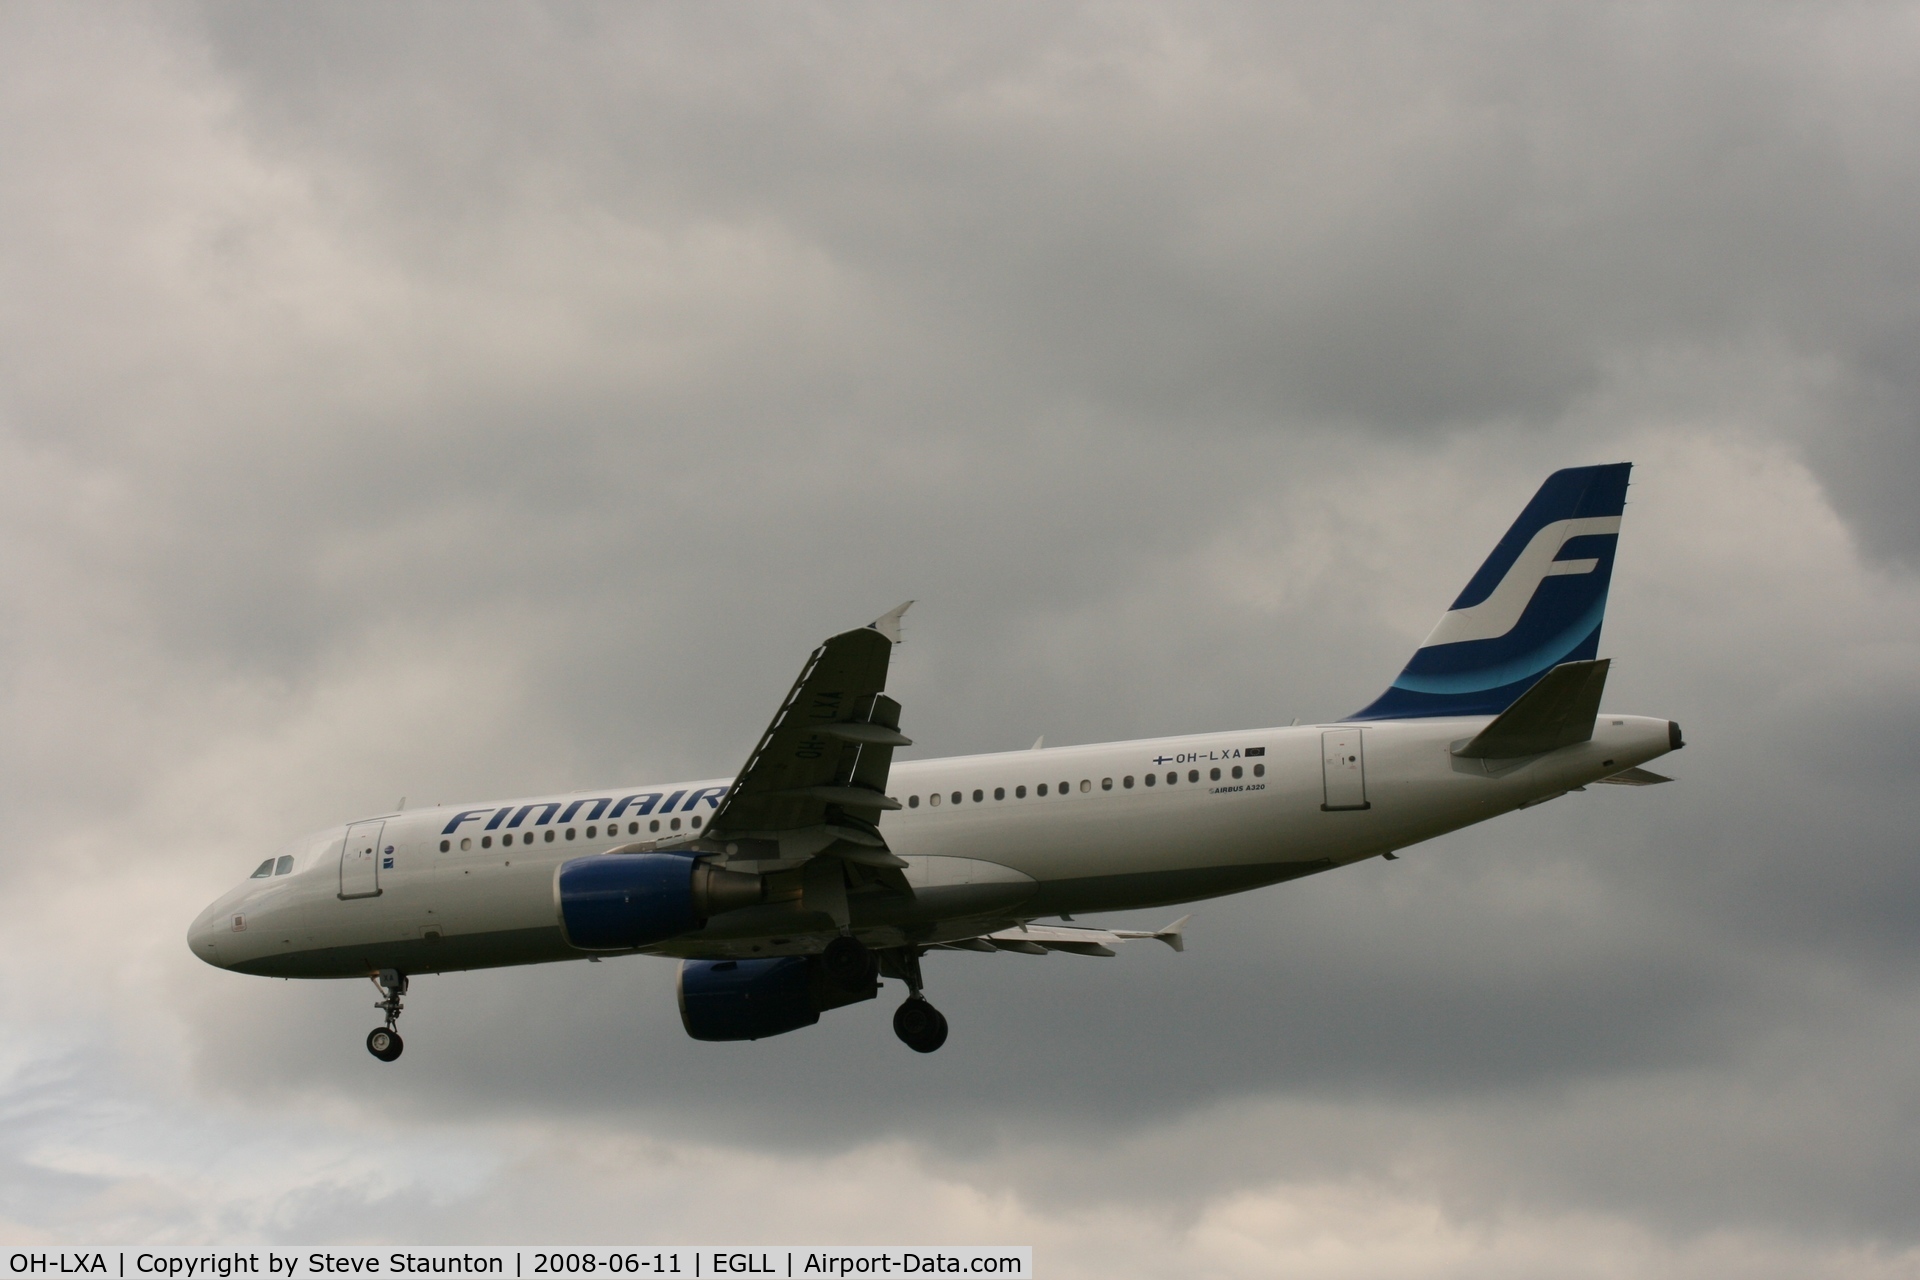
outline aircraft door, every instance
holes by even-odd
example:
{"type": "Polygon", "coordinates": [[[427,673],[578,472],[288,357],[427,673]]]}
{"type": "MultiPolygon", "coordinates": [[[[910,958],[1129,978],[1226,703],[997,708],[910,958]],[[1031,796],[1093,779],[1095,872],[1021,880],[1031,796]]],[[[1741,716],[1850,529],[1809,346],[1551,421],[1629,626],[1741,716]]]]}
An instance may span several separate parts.
{"type": "Polygon", "coordinates": [[[385,820],[354,824],[348,828],[341,853],[339,898],[346,899],[378,896],[381,892],[378,875],[380,840],[385,820]]]}
{"type": "Polygon", "coordinates": [[[1363,730],[1355,728],[1323,731],[1323,811],[1362,810],[1371,808],[1366,796],[1363,730]]]}

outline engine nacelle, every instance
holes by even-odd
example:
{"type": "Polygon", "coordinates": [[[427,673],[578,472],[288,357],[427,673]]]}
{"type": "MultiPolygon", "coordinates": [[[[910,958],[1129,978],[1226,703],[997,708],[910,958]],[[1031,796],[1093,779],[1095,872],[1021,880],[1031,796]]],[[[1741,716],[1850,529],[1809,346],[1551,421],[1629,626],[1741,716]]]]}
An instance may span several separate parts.
{"type": "Polygon", "coordinates": [[[636,853],[590,856],[567,861],[555,873],[555,905],[564,938],[575,949],[606,951],[635,949],[697,929],[711,916],[761,901],[765,887],[761,876],[722,870],[680,853],[636,853]]]}
{"type": "Polygon", "coordinates": [[[817,956],[791,956],[733,960],[683,960],[678,977],[678,998],[683,1025],[691,1038],[708,1041],[755,1040],[789,1032],[816,1023],[823,1011],[876,997],[879,984],[870,980],[853,989],[842,988],[829,977],[817,956]]]}

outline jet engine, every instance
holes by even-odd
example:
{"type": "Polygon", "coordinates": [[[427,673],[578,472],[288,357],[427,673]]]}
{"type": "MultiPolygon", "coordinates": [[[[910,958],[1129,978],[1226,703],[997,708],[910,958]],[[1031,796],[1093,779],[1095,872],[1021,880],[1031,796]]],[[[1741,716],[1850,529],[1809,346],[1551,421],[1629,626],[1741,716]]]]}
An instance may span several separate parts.
{"type": "Polygon", "coordinates": [[[699,928],[711,916],[762,901],[765,883],[759,875],[728,871],[680,853],[637,853],[590,856],[567,861],[557,871],[555,881],[556,910],[564,937],[575,949],[606,951],[635,949],[699,928]]]}
{"type": "Polygon", "coordinates": [[[678,1000],[684,1027],[691,1038],[709,1041],[757,1040],[815,1024],[823,1011],[876,997],[879,985],[870,975],[851,986],[835,980],[817,955],[731,960],[683,960],[678,977],[678,1000]]]}

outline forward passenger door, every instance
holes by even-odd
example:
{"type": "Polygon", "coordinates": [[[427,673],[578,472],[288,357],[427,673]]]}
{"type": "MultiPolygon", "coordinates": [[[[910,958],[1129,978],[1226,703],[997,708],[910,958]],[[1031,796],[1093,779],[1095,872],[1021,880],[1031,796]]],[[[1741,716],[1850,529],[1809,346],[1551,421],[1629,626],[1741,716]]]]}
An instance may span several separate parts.
{"type": "Polygon", "coordinates": [[[348,829],[341,852],[339,898],[344,899],[371,897],[381,894],[379,883],[380,841],[384,825],[384,819],[351,825],[348,829]]]}

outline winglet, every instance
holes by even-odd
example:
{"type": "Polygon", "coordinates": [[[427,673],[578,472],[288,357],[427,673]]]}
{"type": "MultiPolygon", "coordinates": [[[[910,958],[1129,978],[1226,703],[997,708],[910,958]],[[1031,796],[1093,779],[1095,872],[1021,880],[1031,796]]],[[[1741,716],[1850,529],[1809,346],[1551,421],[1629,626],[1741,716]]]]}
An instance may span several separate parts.
{"type": "Polygon", "coordinates": [[[1153,933],[1153,937],[1164,942],[1177,952],[1184,952],[1183,930],[1191,918],[1190,914],[1181,918],[1170,925],[1153,933]]]}
{"type": "Polygon", "coordinates": [[[868,624],[868,629],[876,630],[892,643],[899,644],[902,639],[901,619],[914,601],[910,599],[868,624]]]}

